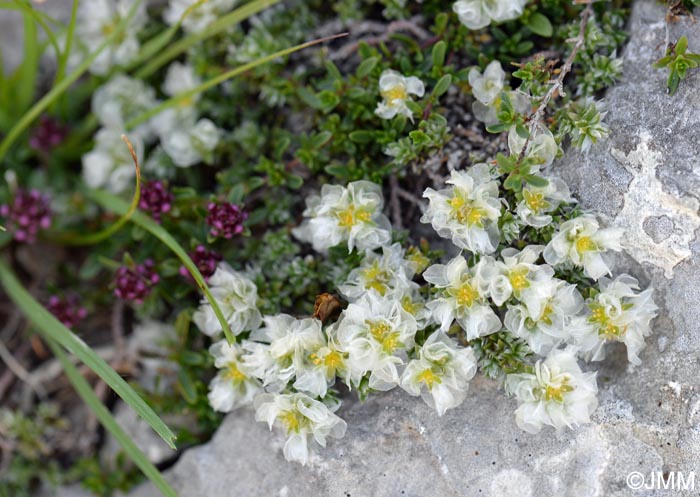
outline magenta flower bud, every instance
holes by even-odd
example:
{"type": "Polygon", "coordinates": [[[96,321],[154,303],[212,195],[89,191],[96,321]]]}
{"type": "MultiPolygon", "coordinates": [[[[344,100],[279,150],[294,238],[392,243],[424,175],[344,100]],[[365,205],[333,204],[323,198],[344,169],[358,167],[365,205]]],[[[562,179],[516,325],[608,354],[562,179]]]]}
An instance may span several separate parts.
{"type": "Polygon", "coordinates": [[[206,220],[207,224],[211,227],[210,234],[213,237],[221,237],[229,239],[243,231],[243,222],[247,219],[248,215],[242,208],[235,204],[229,202],[215,203],[211,202],[208,206],[208,214],[206,220]]]}
{"type": "MultiPolygon", "coordinates": [[[[222,256],[216,252],[212,251],[208,251],[204,245],[198,245],[195,250],[188,254],[206,281],[213,275],[216,270],[218,262],[222,261],[222,256]]],[[[180,274],[192,282],[194,281],[188,270],[183,265],[179,269],[180,274]]]]}
{"type": "Polygon", "coordinates": [[[2,223],[7,230],[13,234],[14,239],[20,242],[33,243],[39,230],[48,228],[51,223],[51,212],[50,208],[49,197],[36,190],[27,191],[23,189],[18,189],[11,204],[5,204],[0,207],[0,216],[5,219],[2,223]]]}
{"type": "Polygon", "coordinates": [[[161,277],[155,272],[153,260],[147,259],[143,264],[139,264],[132,267],[122,266],[117,270],[114,294],[119,298],[126,301],[141,304],[145,298],[149,295],[152,289],[159,281],[161,277]]]}
{"type": "Polygon", "coordinates": [[[48,116],[42,116],[38,124],[33,129],[29,140],[29,144],[32,149],[46,153],[50,151],[62,142],[65,138],[67,133],[64,127],[58,124],[56,120],[48,116]]]}
{"type": "Polygon", "coordinates": [[[148,181],[142,188],[139,203],[139,207],[143,210],[148,211],[156,222],[160,223],[162,214],[169,212],[172,208],[174,196],[161,181],[148,181]]]}
{"type": "Polygon", "coordinates": [[[47,308],[56,318],[68,328],[73,328],[87,316],[87,310],[81,306],[78,296],[72,295],[65,297],[60,297],[56,295],[52,295],[49,300],[47,308]]]}

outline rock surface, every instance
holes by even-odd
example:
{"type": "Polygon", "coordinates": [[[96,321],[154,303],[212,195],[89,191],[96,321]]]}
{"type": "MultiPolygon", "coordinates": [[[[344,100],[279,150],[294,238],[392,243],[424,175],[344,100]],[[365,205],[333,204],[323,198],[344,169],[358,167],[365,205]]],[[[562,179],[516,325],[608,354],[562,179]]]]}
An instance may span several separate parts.
{"type": "MultiPolygon", "coordinates": [[[[694,492],[677,490],[631,490],[626,483],[627,474],[637,471],[649,480],[651,472],[683,472],[687,480],[700,459],[700,323],[697,308],[700,297],[700,244],[696,239],[700,185],[700,79],[697,71],[682,82],[675,97],[665,95],[665,72],[651,69],[651,63],[662,55],[666,31],[663,7],[650,0],[640,0],[634,5],[630,43],[626,49],[624,79],[606,98],[611,136],[585,154],[569,153],[557,167],[585,208],[596,209],[609,223],[627,228],[627,253],[616,259],[617,272],[627,271],[658,290],[655,297],[662,310],[642,356],[643,364],[633,370],[627,363],[623,347],[611,348],[599,370],[600,406],[591,425],[558,435],[548,429],[535,436],[519,431],[513,420],[515,401],[504,397],[496,382],[481,378],[474,381],[466,403],[439,419],[423,402],[398,391],[376,396],[364,404],[348,402],[339,413],[349,423],[345,439],[332,442],[306,468],[283,461],[282,436],[255,422],[251,411],[236,412],[228,416],[210,443],[188,451],[166,475],[182,497],[325,496],[329,497],[536,496],[554,497],[699,495],[700,475],[694,492]]],[[[669,40],[688,34],[691,50],[700,52],[700,24],[685,19],[669,27],[669,40]]],[[[160,494],[148,484],[134,490],[132,497],[154,497],[160,494]]]]}

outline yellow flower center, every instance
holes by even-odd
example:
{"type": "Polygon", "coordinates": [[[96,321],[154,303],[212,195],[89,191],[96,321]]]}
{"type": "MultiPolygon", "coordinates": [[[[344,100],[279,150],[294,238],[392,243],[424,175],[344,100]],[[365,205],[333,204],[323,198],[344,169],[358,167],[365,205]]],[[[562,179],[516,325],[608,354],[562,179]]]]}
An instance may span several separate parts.
{"type": "Polygon", "coordinates": [[[394,331],[392,327],[386,323],[381,321],[368,321],[365,322],[369,325],[369,331],[372,336],[381,346],[386,353],[390,354],[400,346],[399,338],[399,333],[394,331]]]}
{"type": "Polygon", "coordinates": [[[412,315],[415,315],[418,310],[418,304],[412,301],[410,297],[406,296],[402,298],[401,304],[404,310],[412,315]]]}
{"type": "Polygon", "coordinates": [[[599,250],[596,244],[590,237],[586,236],[582,236],[577,239],[575,243],[575,247],[578,253],[582,255],[587,252],[599,250]]]}
{"type": "Polygon", "coordinates": [[[459,223],[469,226],[474,226],[483,227],[483,220],[486,216],[485,209],[474,206],[472,201],[467,200],[458,195],[454,195],[448,202],[453,211],[452,214],[459,223]]]}
{"type": "Polygon", "coordinates": [[[406,89],[403,85],[398,85],[385,90],[380,92],[382,97],[386,100],[389,106],[395,105],[397,101],[399,102],[404,101],[408,98],[408,94],[406,89]]]}
{"type": "Polygon", "coordinates": [[[574,388],[568,384],[569,380],[568,377],[565,377],[558,386],[552,385],[547,385],[544,389],[543,396],[545,401],[555,401],[561,403],[564,401],[564,394],[570,392],[574,390],[574,388]]]}
{"type": "Polygon", "coordinates": [[[523,196],[527,206],[529,207],[532,212],[538,213],[550,207],[550,203],[546,201],[543,193],[538,192],[534,192],[527,190],[523,190],[523,196]]]}
{"type": "Polygon", "coordinates": [[[244,381],[247,379],[247,375],[240,371],[236,362],[231,362],[227,364],[226,370],[224,374],[224,378],[231,381],[236,384],[244,381]]]}
{"type": "Polygon", "coordinates": [[[432,389],[432,386],[437,383],[437,384],[441,383],[441,379],[430,369],[427,369],[422,372],[416,377],[417,381],[425,384],[429,388],[427,389],[432,389]]]}
{"type": "Polygon", "coordinates": [[[510,272],[509,277],[509,281],[513,289],[516,294],[524,289],[529,287],[530,283],[527,278],[529,271],[527,268],[522,268],[520,269],[516,269],[510,272]]]}
{"type": "Polygon", "coordinates": [[[462,284],[459,288],[449,291],[455,298],[459,306],[470,307],[480,298],[480,294],[471,284],[467,282],[462,284]]]}
{"type": "Polygon", "coordinates": [[[300,429],[304,425],[304,420],[298,412],[292,411],[285,411],[279,414],[279,418],[282,423],[285,427],[288,433],[299,433],[300,429]]]}
{"type": "Polygon", "coordinates": [[[385,295],[390,277],[388,273],[380,267],[378,261],[375,260],[370,267],[361,271],[361,276],[364,281],[364,285],[366,289],[375,289],[381,296],[385,295]]]}
{"type": "Polygon", "coordinates": [[[598,330],[598,334],[608,340],[621,340],[627,330],[628,326],[619,326],[614,324],[609,316],[606,314],[605,307],[597,304],[588,304],[592,312],[589,322],[597,326],[598,330]]]}
{"type": "Polygon", "coordinates": [[[348,208],[337,212],[336,216],[338,220],[338,226],[345,228],[351,228],[360,222],[366,222],[370,221],[371,215],[369,211],[361,209],[356,209],[354,205],[351,204],[348,208]]]}

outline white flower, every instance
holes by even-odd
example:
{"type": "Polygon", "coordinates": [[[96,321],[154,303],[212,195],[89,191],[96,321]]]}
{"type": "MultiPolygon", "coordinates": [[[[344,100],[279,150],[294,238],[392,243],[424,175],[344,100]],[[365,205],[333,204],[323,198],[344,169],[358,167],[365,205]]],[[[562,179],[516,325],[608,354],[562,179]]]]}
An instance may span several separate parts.
{"type": "Polygon", "coordinates": [[[379,81],[379,88],[383,101],[379,103],[375,111],[378,116],[384,119],[391,119],[398,115],[403,115],[413,121],[413,114],[406,104],[406,102],[411,99],[410,95],[414,95],[420,98],[425,94],[425,88],[423,82],[419,79],[413,76],[407,78],[393,70],[386,70],[382,72],[379,81]]]}
{"type": "MultiPolygon", "coordinates": [[[[234,335],[238,335],[244,331],[256,330],[262,322],[261,314],[257,306],[257,286],[242,274],[232,269],[228,264],[220,263],[215,272],[209,279],[208,283],[211,293],[219,306],[234,335]]],[[[217,335],[223,331],[221,325],[208,301],[203,299],[198,309],[193,315],[193,321],[204,334],[211,336],[217,335]]]]}
{"type": "Polygon", "coordinates": [[[554,265],[571,262],[575,266],[584,268],[584,275],[596,280],[611,271],[600,255],[607,250],[620,251],[622,248],[620,244],[621,230],[616,228],[600,229],[598,221],[591,215],[583,215],[560,224],[558,231],[546,247],[543,255],[547,263],[554,265]]]}
{"type": "Polygon", "coordinates": [[[275,425],[280,426],[284,429],[288,438],[283,450],[285,458],[289,461],[296,461],[304,465],[310,460],[311,451],[309,444],[315,441],[319,446],[326,447],[326,437],[342,438],[346,430],[346,423],[336,415],[323,403],[315,400],[302,393],[293,394],[261,394],[255,400],[256,410],[256,421],[262,421],[267,423],[270,429],[275,425]],[[314,440],[309,440],[310,435],[314,440]]]}
{"type": "Polygon", "coordinates": [[[391,226],[389,220],[382,214],[383,200],[380,185],[366,181],[355,181],[344,187],[337,185],[324,185],[321,190],[321,196],[315,195],[308,198],[304,216],[308,218],[301,226],[293,230],[293,234],[300,240],[310,242],[317,252],[322,252],[347,240],[348,251],[353,251],[355,247],[362,252],[390,244],[391,238],[391,226]]]}
{"type": "Polygon", "coordinates": [[[460,255],[450,260],[446,265],[438,264],[430,266],[423,274],[424,279],[440,290],[437,297],[426,304],[431,311],[434,319],[440,326],[440,331],[447,331],[455,319],[465,331],[468,340],[494,333],[501,329],[501,322],[488,303],[486,297],[486,290],[487,282],[483,279],[484,261],[480,261],[475,267],[469,268],[465,259],[460,255]]]}
{"type": "Polygon", "coordinates": [[[386,391],[399,384],[399,375],[396,367],[404,364],[405,350],[413,346],[417,325],[413,316],[405,310],[399,301],[389,298],[382,298],[375,292],[366,293],[359,301],[350,304],[343,312],[337,324],[337,348],[347,354],[348,376],[346,380],[349,386],[357,386],[365,373],[370,373],[369,383],[371,389],[386,391]]]}
{"type": "Polygon", "coordinates": [[[182,22],[182,26],[185,31],[195,33],[201,33],[219,17],[229,12],[238,0],[207,0],[203,2],[196,0],[170,0],[164,14],[164,19],[167,24],[171,26],[175,24],[186,14],[182,22]]]}
{"type": "Polygon", "coordinates": [[[168,133],[161,137],[161,144],[163,149],[178,167],[189,167],[203,160],[208,162],[212,159],[212,154],[219,142],[221,132],[211,120],[204,118],[191,126],[172,128],[168,133]]]}
{"type": "Polygon", "coordinates": [[[570,428],[590,422],[590,416],[598,406],[597,396],[596,373],[583,373],[577,363],[573,350],[555,350],[543,361],[538,361],[534,368],[534,373],[509,374],[506,379],[506,390],[517,398],[519,406],[515,413],[517,425],[522,429],[533,434],[539,433],[544,425],[554,426],[560,432],[565,426],[570,428]]]}
{"type": "Polygon", "coordinates": [[[544,271],[553,276],[553,270],[548,266],[539,266],[535,264],[544,247],[537,245],[530,245],[519,251],[513,248],[507,248],[501,251],[502,262],[487,256],[483,258],[484,263],[481,274],[487,285],[488,294],[497,306],[501,306],[513,295],[518,299],[522,291],[530,287],[534,274],[539,271],[544,271]]]}
{"type": "Polygon", "coordinates": [[[465,171],[452,171],[450,179],[446,181],[451,187],[437,191],[427,188],[422,196],[429,199],[429,206],[420,220],[424,223],[431,223],[434,230],[443,238],[449,238],[459,247],[477,253],[491,253],[495,251],[499,242],[498,220],[501,214],[501,202],[498,196],[498,185],[487,164],[478,164],[465,171]]]}
{"type": "Polygon", "coordinates": [[[296,373],[296,379],[293,385],[295,389],[316,397],[326,397],[328,387],[333,385],[336,377],[347,377],[348,373],[346,364],[347,354],[339,350],[335,338],[337,327],[332,325],[326,331],[328,338],[328,342],[313,348],[307,348],[304,360],[298,367],[296,373]]]}
{"type": "MultiPolygon", "coordinates": [[[[166,108],[151,119],[153,129],[157,133],[161,140],[165,140],[172,131],[180,129],[185,131],[195,125],[198,117],[198,112],[195,105],[199,98],[199,93],[180,101],[175,107],[166,108]]],[[[191,65],[175,62],[169,65],[162,89],[167,96],[172,97],[195,88],[202,82],[191,65]]]]}
{"type": "Polygon", "coordinates": [[[265,326],[253,332],[250,338],[258,342],[264,342],[269,345],[258,350],[250,349],[254,357],[244,359],[255,375],[263,381],[263,385],[275,391],[280,391],[285,388],[288,382],[305,369],[305,362],[309,355],[328,345],[322,331],[321,321],[313,318],[297,319],[287,314],[282,314],[274,316],[264,316],[265,326]],[[265,357],[255,357],[255,353],[267,355],[265,357]]]}
{"type": "MultiPolygon", "coordinates": [[[[76,30],[81,47],[87,54],[105,42],[121,21],[126,18],[136,0],[91,0],[80,3],[79,14],[79,19],[76,25],[76,30]]],[[[103,49],[90,66],[90,72],[97,75],[106,75],[112,67],[125,65],[133,61],[139,53],[140,46],[137,35],[147,22],[147,18],[145,2],[140,2],[133,16],[128,22],[121,35],[103,49]]]]}
{"type": "Polygon", "coordinates": [[[608,342],[623,342],[627,346],[628,361],[636,365],[641,363],[638,354],[645,346],[644,338],[652,333],[650,323],[656,316],[658,308],[652,298],[653,289],[649,288],[641,292],[636,292],[639,288],[637,280],[629,275],[623,274],[612,280],[601,278],[600,284],[601,292],[586,303],[590,313],[587,317],[588,327],[582,326],[575,335],[577,342],[585,356],[591,360],[601,360],[605,357],[604,345],[608,342]]]}
{"type": "Polygon", "coordinates": [[[351,271],[346,282],[338,287],[342,295],[350,301],[354,301],[370,290],[374,290],[382,296],[391,296],[413,285],[412,281],[413,271],[408,263],[404,258],[404,250],[398,242],[388,247],[383,247],[383,254],[380,256],[374,252],[367,252],[360,266],[351,271]]]}
{"type": "Polygon", "coordinates": [[[505,72],[498,60],[493,60],[485,69],[483,74],[476,68],[471,69],[468,76],[475,100],[472,105],[472,110],[476,118],[488,126],[499,122],[497,114],[502,102],[502,93],[505,92],[517,112],[523,113],[529,108],[529,98],[523,93],[510,90],[505,86],[505,72]]]}
{"type": "Polygon", "coordinates": [[[552,348],[570,339],[570,325],[571,318],[577,315],[583,307],[583,299],[575,286],[566,282],[552,277],[551,272],[539,271],[530,286],[522,291],[520,296],[521,304],[510,306],[504,319],[504,325],[514,335],[525,340],[533,351],[540,355],[547,355],[552,348]]]}
{"type": "MultiPolygon", "coordinates": [[[[105,188],[114,193],[120,193],[135,185],[135,166],[128,147],[121,137],[121,133],[113,129],[101,128],[95,136],[95,145],[93,150],[82,156],[83,178],[86,184],[92,188],[105,188]]],[[[129,138],[139,161],[143,160],[143,143],[139,135],[130,135],[129,138]]]]}
{"type": "MultiPolygon", "coordinates": [[[[126,123],[154,107],[157,103],[154,90],[148,86],[141,80],[122,75],[116,75],[94,92],[92,99],[92,111],[102,126],[124,132],[126,123]]],[[[146,122],[136,127],[130,135],[138,134],[145,142],[153,138],[153,134],[150,123],[146,122]]]]}
{"type": "Polygon", "coordinates": [[[503,90],[505,85],[505,72],[502,68],[500,61],[495,60],[488,64],[484,71],[483,76],[477,68],[472,68],[468,75],[469,84],[472,86],[472,91],[475,98],[484,105],[491,105],[503,90]]]}
{"type": "Polygon", "coordinates": [[[539,167],[546,167],[552,164],[559,150],[558,146],[551,132],[546,126],[538,125],[531,135],[529,140],[520,136],[517,132],[515,126],[511,127],[508,136],[508,144],[511,155],[519,156],[527,142],[527,146],[525,156],[533,159],[537,158],[539,167]]]}
{"type": "Polygon", "coordinates": [[[564,182],[556,178],[548,178],[548,184],[543,187],[537,187],[527,184],[522,191],[522,199],[518,204],[516,208],[516,213],[525,224],[539,228],[549,225],[552,221],[552,216],[549,214],[554,211],[563,203],[570,203],[574,201],[570,194],[568,187],[564,182]]]}
{"type": "Polygon", "coordinates": [[[431,335],[420,350],[419,357],[409,362],[401,378],[401,387],[413,396],[421,395],[425,402],[436,410],[439,416],[443,415],[448,409],[458,406],[466,397],[470,379],[476,374],[476,359],[472,349],[460,347],[443,333],[439,331],[431,335]]]}
{"type": "Polygon", "coordinates": [[[518,18],[522,13],[527,0],[459,0],[453,4],[453,10],[458,16],[462,24],[473,30],[480,29],[487,26],[492,22],[502,22],[518,18]]]}
{"type": "Polygon", "coordinates": [[[213,365],[220,370],[210,383],[208,396],[209,402],[214,410],[222,412],[229,412],[242,406],[250,404],[261,389],[260,383],[252,377],[241,359],[244,351],[239,344],[229,344],[225,339],[213,344],[209,349],[215,361],[213,365]]]}

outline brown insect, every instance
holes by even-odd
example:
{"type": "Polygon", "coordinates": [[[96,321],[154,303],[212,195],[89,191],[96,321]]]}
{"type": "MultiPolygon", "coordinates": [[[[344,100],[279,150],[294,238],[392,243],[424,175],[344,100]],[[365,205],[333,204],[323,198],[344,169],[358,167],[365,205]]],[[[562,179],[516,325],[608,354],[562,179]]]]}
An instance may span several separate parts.
{"type": "Polygon", "coordinates": [[[313,317],[325,322],[330,318],[338,315],[342,307],[341,301],[334,295],[328,293],[324,293],[317,296],[315,301],[313,317]]]}

